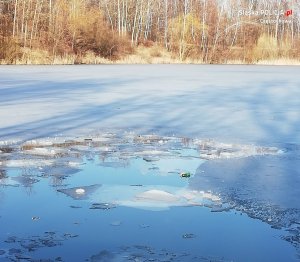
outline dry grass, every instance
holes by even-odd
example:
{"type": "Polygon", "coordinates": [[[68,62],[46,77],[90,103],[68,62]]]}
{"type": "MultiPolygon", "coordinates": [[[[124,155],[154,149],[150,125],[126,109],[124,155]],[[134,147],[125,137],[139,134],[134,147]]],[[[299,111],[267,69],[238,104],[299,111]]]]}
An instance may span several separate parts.
{"type": "Polygon", "coordinates": [[[49,64],[51,63],[51,59],[47,51],[43,50],[37,49],[32,50],[28,48],[21,48],[22,56],[16,59],[15,63],[19,65],[20,65],[29,64],[27,65],[36,64],[49,64]]]}
{"type": "MultiPolygon", "coordinates": [[[[36,65],[40,64],[53,65],[62,65],[85,64],[205,64],[201,59],[193,58],[188,58],[182,61],[173,53],[158,45],[154,45],[152,46],[138,46],[133,54],[130,54],[114,61],[96,55],[91,51],[86,52],[84,56],[79,57],[73,54],[66,54],[62,56],[52,56],[46,51],[38,49],[32,50],[23,48],[22,51],[23,55],[16,60],[14,64],[23,65],[36,65]]],[[[300,60],[287,58],[279,58],[275,57],[262,58],[258,59],[251,63],[247,63],[246,61],[238,59],[227,60],[224,64],[234,64],[238,65],[245,64],[268,65],[300,65],[300,60]]],[[[11,62],[0,60],[0,64],[11,64],[11,62]]]]}
{"type": "Polygon", "coordinates": [[[279,58],[277,59],[259,60],[255,62],[251,63],[246,63],[245,61],[241,60],[229,60],[225,63],[228,65],[245,65],[249,64],[256,65],[296,65],[294,66],[300,65],[300,60],[295,59],[283,58],[279,58]]]}
{"type": "Polygon", "coordinates": [[[89,50],[83,58],[82,56],[81,63],[86,64],[109,64],[114,63],[110,60],[99,56],[96,56],[94,52],[90,51],[89,50]]]}
{"type": "Polygon", "coordinates": [[[255,64],[260,65],[292,65],[299,66],[300,64],[300,60],[287,58],[278,58],[280,59],[263,60],[261,60],[255,63],[255,64]]]}
{"type": "Polygon", "coordinates": [[[66,55],[68,54],[61,56],[55,56],[52,62],[52,64],[59,65],[72,65],[76,63],[76,56],[74,55],[66,55]]]}
{"type": "Polygon", "coordinates": [[[117,61],[116,60],[116,64],[203,64],[202,60],[195,59],[189,58],[182,61],[171,52],[168,51],[164,48],[160,46],[156,45],[149,47],[140,46],[136,48],[135,53],[127,56],[117,61]]]}
{"type": "Polygon", "coordinates": [[[134,54],[128,55],[120,60],[116,61],[116,63],[121,64],[152,64],[158,62],[156,61],[160,61],[160,63],[168,63],[172,60],[171,55],[166,51],[162,49],[157,46],[153,46],[149,47],[140,46],[138,47],[137,47],[134,54]]]}
{"type": "MultiPolygon", "coordinates": [[[[21,56],[15,60],[13,64],[22,65],[39,65],[44,64],[42,65],[63,64],[74,64],[76,60],[76,56],[74,55],[66,55],[68,54],[61,56],[51,56],[48,52],[44,50],[36,49],[32,50],[28,48],[23,48],[21,49],[22,53],[22,56],[21,56]]],[[[10,64],[8,62],[4,60],[4,62],[2,59],[1,64],[10,64]]]]}
{"type": "Polygon", "coordinates": [[[237,59],[233,60],[230,60],[226,61],[226,64],[229,65],[238,65],[247,64],[245,61],[237,59]]]}

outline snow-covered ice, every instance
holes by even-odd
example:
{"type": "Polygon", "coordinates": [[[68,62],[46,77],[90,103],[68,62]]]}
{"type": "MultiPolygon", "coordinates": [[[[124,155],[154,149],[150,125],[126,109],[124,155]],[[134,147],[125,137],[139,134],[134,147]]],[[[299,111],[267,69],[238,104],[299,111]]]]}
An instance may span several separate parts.
{"type": "Polygon", "coordinates": [[[141,134],[148,134],[155,132],[162,134],[215,139],[223,142],[254,143],[258,145],[276,143],[300,143],[300,90],[299,67],[245,66],[214,66],[168,65],[121,66],[55,66],[0,67],[0,139],[26,139],[59,135],[88,133],[94,130],[110,130],[114,129],[131,130],[141,134]]]}

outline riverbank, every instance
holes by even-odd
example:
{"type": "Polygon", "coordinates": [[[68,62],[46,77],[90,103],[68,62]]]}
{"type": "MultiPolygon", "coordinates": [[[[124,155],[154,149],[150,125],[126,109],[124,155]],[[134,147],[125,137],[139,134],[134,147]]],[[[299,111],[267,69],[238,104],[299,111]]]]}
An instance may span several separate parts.
{"type": "Polygon", "coordinates": [[[132,52],[113,59],[101,57],[90,51],[82,55],[69,54],[52,56],[49,52],[42,50],[30,50],[28,49],[22,50],[22,54],[17,59],[13,60],[4,59],[0,60],[0,65],[57,65],[94,64],[161,64],[213,64],[236,65],[300,65],[300,59],[278,56],[266,59],[267,58],[258,58],[254,60],[226,57],[222,60],[218,61],[214,61],[200,56],[187,57],[183,59],[178,59],[178,54],[171,52],[160,46],[154,45],[155,46],[148,47],[140,46],[135,48],[132,52]]]}

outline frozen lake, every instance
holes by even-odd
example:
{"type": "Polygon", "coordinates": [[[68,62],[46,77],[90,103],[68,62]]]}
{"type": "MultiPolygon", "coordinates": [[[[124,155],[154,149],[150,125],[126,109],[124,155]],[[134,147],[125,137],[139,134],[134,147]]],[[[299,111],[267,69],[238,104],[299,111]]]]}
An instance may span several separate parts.
{"type": "Polygon", "coordinates": [[[215,138],[224,141],[254,143],[299,143],[300,139],[300,87],[299,67],[237,66],[231,66],[145,65],[125,66],[38,66],[0,67],[0,137],[5,138],[32,138],[50,136],[61,133],[73,135],[77,131],[81,133],[90,130],[130,129],[142,133],[158,132],[167,135],[174,134],[195,137],[215,138]]]}
{"type": "Polygon", "coordinates": [[[300,132],[300,82],[299,67],[153,65],[134,66],[0,66],[0,261],[103,261],[300,261],[300,132]]]}

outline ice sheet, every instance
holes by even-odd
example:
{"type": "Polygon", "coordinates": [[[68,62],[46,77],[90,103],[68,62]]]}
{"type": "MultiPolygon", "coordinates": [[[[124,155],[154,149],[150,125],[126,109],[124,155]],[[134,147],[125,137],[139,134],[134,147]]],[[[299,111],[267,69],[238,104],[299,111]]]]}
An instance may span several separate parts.
{"type": "Polygon", "coordinates": [[[212,138],[224,142],[252,143],[262,145],[277,143],[300,143],[300,88],[299,67],[285,66],[218,66],[184,65],[139,65],[106,66],[54,66],[0,67],[0,138],[5,139],[26,139],[59,135],[89,134],[96,130],[133,130],[140,134],[149,134],[153,132],[166,135],[206,138],[212,138]]]}

